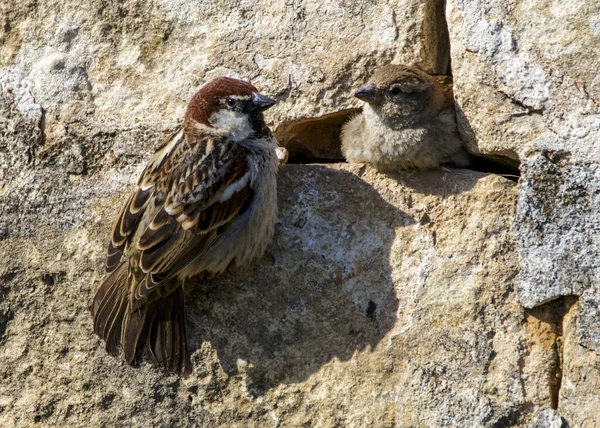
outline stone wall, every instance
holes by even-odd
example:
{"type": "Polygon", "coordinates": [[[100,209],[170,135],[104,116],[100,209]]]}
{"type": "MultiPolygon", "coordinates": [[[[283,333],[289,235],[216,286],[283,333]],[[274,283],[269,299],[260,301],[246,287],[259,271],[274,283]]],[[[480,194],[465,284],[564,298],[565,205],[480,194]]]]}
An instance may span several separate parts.
{"type": "Polygon", "coordinates": [[[600,215],[600,78],[596,72],[600,37],[600,6],[589,0],[544,3],[466,0],[340,1],[203,1],[6,1],[0,4],[0,407],[0,426],[174,426],[552,426],[591,427],[600,424],[600,215]],[[278,230],[266,256],[248,267],[230,270],[217,279],[198,278],[188,292],[188,326],[194,373],[186,379],[166,375],[147,363],[135,368],[107,355],[92,329],[88,306],[102,278],[103,256],[115,211],[156,145],[180,122],[187,102],[203,81],[224,74],[248,79],[280,103],[266,113],[269,123],[296,163],[280,169],[278,230]],[[388,62],[416,64],[433,73],[452,73],[460,132],[470,152],[521,163],[519,183],[494,174],[464,170],[382,174],[367,166],[343,164],[339,154],[339,126],[361,106],[351,96],[377,66],[388,62]],[[339,163],[314,164],[315,158],[339,163]]]}

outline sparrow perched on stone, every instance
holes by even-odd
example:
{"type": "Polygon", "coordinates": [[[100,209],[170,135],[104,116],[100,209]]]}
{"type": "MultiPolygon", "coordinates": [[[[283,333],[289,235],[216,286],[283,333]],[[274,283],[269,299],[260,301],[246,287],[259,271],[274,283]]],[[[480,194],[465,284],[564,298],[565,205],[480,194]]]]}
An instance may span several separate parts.
{"type": "Polygon", "coordinates": [[[260,94],[254,86],[241,80],[220,77],[204,85],[190,101],[182,127],[164,141],[153,154],[114,223],[106,261],[107,277],[96,293],[91,307],[95,333],[105,340],[107,352],[114,355],[120,346],[129,365],[139,361],[142,351],[146,351],[158,365],[169,371],[187,375],[192,371],[187,347],[186,320],[183,289],[185,280],[201,272],[220,273],[233,261],[239,265],[262,254],[273,234],[276,218],[276,174],[279,162],[276,152],[277,142],[264,121],[263,112],[274,104],[275,100],[260,94]]]}
{"type": "Polygon", "coordinates": [[[444,163],[466,168],[470,162],[470,156],[462,146],[462,142],[457,132],[454,105],[451,94],[447,94],[441,83],[434,77],[416,68],[402,65],[387,65],[376,70],[368,84],[355,92],[354,96],[366,102],[362,113],[354,117],[343,126],[341,136],[343,156],[350,162],[369,163],[378,169],[386,171],[437,168],[444,163]]]}

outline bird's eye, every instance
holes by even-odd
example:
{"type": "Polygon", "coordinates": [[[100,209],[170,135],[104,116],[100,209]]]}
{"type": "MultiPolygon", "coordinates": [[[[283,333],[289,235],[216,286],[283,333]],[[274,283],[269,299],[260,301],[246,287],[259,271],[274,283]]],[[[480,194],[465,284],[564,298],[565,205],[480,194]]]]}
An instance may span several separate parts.
{"type": "Polygon", "coordinates": [[[228,106],[232,107],[233,105],[234,107],[235,101],[233,98],[229,97],[227,98],[226,98],[225,102],[228,106]]]}
{"type": "Polygon", "coordinates": [[[393,95],[398,95],[403,92],[402,88],[398,85],[395,85],[390,88],[390,93],[393,95]]]}

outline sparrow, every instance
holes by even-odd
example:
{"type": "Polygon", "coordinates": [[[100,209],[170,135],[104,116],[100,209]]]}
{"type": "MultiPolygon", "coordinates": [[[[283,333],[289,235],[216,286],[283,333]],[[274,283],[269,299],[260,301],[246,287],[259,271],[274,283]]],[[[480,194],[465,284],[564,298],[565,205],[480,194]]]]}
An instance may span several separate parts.
{"type": "Polygon", "coordinates": [[[417,68],[403,65],[387,65],[376,69],[367,85],[357,90],[353,95],[365,102],[362,113],[354,117],[343,125],[341,135],[341,151],[348,162],[368,163],[383,171],[390,171],[418,169],[434,169],[446,164],[464,167],[470,165],[470,156],[462,146],[462,141],[457,131],[454,107],[452,96],[436,78],[417,68]]]}
{"type": "Polygon", "coordinates": [[[276,217],[276,174],[279,162],[276,152],[277,142],[264,120],[263,112],[277,102],[259,93],[249,82],[221,76],[203,85],[189,102],[182,126],[160,144],[143,171],[115,221],[107,253],[105,269],[108,275],[96,293],[91,308],[94,332],[104,340],[107,353],[117,355],[120,346],[128,364],[138,363],[144,353],[149,354],[156,364],[168,371],[186,376],[192,372],[187,345],[185,304],[183,291],[185,280],[200,273],[219,274],[231,264],[241,265],[263,254],[274,232],[276,217]]]}

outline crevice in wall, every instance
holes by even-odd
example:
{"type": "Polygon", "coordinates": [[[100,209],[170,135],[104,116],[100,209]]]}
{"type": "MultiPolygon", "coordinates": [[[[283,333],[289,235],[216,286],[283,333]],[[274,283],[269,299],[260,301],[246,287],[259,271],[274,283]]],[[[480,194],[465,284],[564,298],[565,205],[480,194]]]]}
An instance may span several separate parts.
{"type": "Polygon", "coordinates": [[[286,148],[289,152],[289,163],[299,164],[340,162],[344,161],[341,151],[340,137],[342,125],[362,110],[359,109],[348,109],[314,118],[307,118],[284,123],[278,126],[274,133],[280,145],[286,148]]]}
{"type": "Polygon", "coordinates": [[[512,158],[498,154],[488,154],[484,155],[472,155],[472,163],[469,168],[476,171],[500,175],[512,181],[518,182],[520,175],[520,162],[512,158]]]}
{"type": "MultiPolygon", "coordinates": [[[[345,160],[341,152],[341,143],[340,138],[342,126],[353,116],[361,112],[360,108],[351,108],[318,117],[300,119],[280,124],[276,129],[274,133],[280,145],[286,148],[289,153],[288,163],[295,164],[328,163],[344,162],[345,160]]],[[[446,90],[449,103],[453,105],[451,60],[449,31],[445,13],[446,5],[446,0],[432,0],[425,3],[425,19],[424,24],[425,50],[422,54],[422,60],[418,63],[419,67],[435,76],[446,90]]],[[[510,180],[517,182],[520,177],[520,163],[516,154],[491,153],[493,154],[472,154],[471,164],[468,168],[476,171],[501,175],[510,180]]]]}
{"type": "Polygon", "coordinates": [[[420,63],[424,70],[434,74],[444,74],[451,75],[450,39],[448,27],[445,14],[446,4],[446,0],[431,0],[426,2],[423,25],[423,32],[425,52],[423,56],[425,60],[420,63]]]}
{"type": "Polygon", "coordinates": [[[7,298],[9,291],[7,288],[2,287],[2,282],[7,283],[17,274],[13,272],[9,272],[3,275],[0,275],[0,345],[4,342],[6,331],[10,323],[14,319],[14,314],[12,310],[8,306],[7,302],[7,298]]]}
{"type": "Polygon", "coordinates": [[[40,145],[43,147],[46,141],[46,111],[47,110],[40,106],[40,110],[41,114],[38,124],[38,128],[40,133],[40,140],[41,138],[40,145]]]}
{"type": "Polygon", "coordinates": [[[14,313],[12,311],[8,310],[0,310],[0,343],[2,343],[9,323],[13,318],[14,317],[14,313]]]}
{"type": "MultiPolygon", "coordinates": [[[[342,126],[353,116],[360,113],[360,109],[347,109],[335,113],[313,118],[306,118],[295,121],[286,122],[278,126],[274,133],[280,145],[286,148],[289,152],[288,164],[317,164],[346,162],[341,152],[341,142],[340,138],[342,126]]],[[[496,174],[517,182],[520,176],[520,162],[511,157],[496,152],[496,154],[472,155],[472,164],[467,168],[480,172],[496,174]]]]}
{"type": "Polygon", "coordinates": [[[578,300],[578,296],[564,296],[526,311],[527,315],[535,318],[539,321],[547,326],[548,330],[544,333],[544,337],[539,338],[540,343],[545,343],[551,355],[548,374],[548,382],[550,406],[554,410],[558,409],[563,377],[564,358],[563,347],[564,325],[565,317],[578,300]]]}
{"type": "Polygon", "coordinates": [[[558,409],[560,394],[560,390],[562,385],[563,373],[563,348],[562,325],[561,326],[561,336],[557,337],[555,342],[554,349],[555,358],[554,373],[551,373],[550,390],[551,408],[555,410],[558,409]]]}

